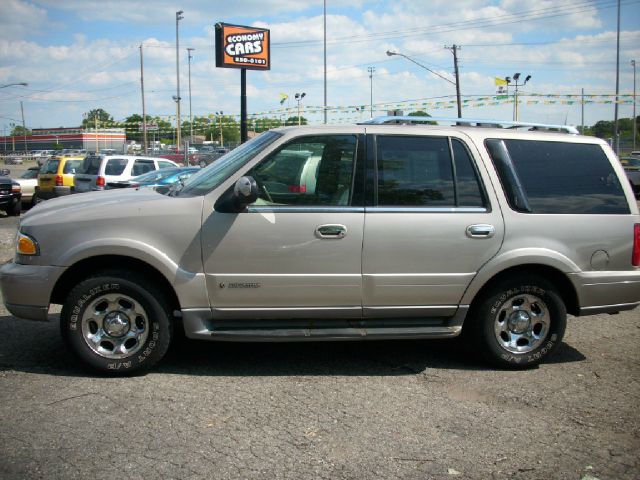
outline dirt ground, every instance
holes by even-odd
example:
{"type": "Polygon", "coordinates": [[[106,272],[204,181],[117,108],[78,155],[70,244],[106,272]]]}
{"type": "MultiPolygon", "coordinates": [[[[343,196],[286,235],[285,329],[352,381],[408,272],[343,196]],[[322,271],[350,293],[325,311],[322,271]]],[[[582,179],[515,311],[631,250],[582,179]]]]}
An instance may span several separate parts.
{"type": "MultiPolygon", "coordinates": [[[[62,344],[55,312],[46,324],[15,319],[2,305],[0,309],[0,478],[134,478],[361,479],[384,478],[421,479],[463,478],[484,479],[636,479],[640,477],[640,311],[569,319],[564,343],[552,360],[531,371],[506,371],[489,368],[458,341],[403,341],[295,344],[210,343],[179,340],[166,357],[150,374],[129,378],[104,378],[84,370],[62,344]]],[[[11,259],[17,218],[0,217],[0,263],[11,259]]]]}

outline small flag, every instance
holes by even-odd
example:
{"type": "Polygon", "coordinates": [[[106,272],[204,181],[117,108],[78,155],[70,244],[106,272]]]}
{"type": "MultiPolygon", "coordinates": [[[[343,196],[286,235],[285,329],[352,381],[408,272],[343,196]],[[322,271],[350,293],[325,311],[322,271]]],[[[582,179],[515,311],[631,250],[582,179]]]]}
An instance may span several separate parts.
{"type": "Polygon", "coordinates": [[[504,86],[508,85],[508,82],[504,79],[497,77],[494,78],[495,81],[495,85],[498,86],[504,86]]]}
{"type": "Polygon", "coordinates": [[[288,99],[288,95],[284,93],[280,93],[280,103],[282,106],[287,99],[288,99]]]}

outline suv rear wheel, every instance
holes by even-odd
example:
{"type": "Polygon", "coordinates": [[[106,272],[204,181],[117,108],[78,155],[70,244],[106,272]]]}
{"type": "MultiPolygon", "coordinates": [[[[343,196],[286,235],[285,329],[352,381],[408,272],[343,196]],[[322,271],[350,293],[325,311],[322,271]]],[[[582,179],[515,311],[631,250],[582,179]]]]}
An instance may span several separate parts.
{"type": "Polygon", "coordinates": [[[171,340],[172,328],[169,308],[164,302],[162,293],[147,281],[128,272],[104,272],[80,282],[71,291],[63,307],[61,315],[61,330],[63,337],[75,353],[86,363],[95,369],[112,374],[129,374],[152,367],[156,363],[165,355],[171,340]]]}
{"type": "Polygon", "coordinates": [[[529,276],[523,277],[519,276],[500,282],[486,292],[479,300],[470,319],[472,338],[486,359],[499,366],[513,368],[525,368],[536,366],[555,352],[562,340],[566,325],[566,307],[552,284],[540,277],[529,276]]]}

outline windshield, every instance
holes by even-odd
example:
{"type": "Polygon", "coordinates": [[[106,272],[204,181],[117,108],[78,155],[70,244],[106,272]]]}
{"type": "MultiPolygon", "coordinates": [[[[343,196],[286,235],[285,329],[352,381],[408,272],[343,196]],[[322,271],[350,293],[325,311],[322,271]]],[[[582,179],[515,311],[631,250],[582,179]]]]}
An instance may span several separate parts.
{"type": "Polygon", "coordinates": [[[279,138],[282,134],[272,131],[268,131],[236,148],[211,164],[201,171],[189,178],[182,189],[177,194],[181,196],[194,196],[203,195],[209,192],[215,188],[237,170],[279,138]]]}

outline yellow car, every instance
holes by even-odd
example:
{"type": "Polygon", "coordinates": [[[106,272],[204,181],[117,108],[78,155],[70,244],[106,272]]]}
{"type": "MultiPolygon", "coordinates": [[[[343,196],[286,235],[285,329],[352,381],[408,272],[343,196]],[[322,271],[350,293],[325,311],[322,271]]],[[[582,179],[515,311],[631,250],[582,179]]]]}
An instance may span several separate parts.
{"type": "Polygon", "coordinates": [[[74,178],[76,171],[81,167],[84,156],[54,156],[47,160],[40,170],[38,177],[38,184],[33,201],[34,204],[41,200],[67,195],[72,192],[74,185],[74,178]]]}

